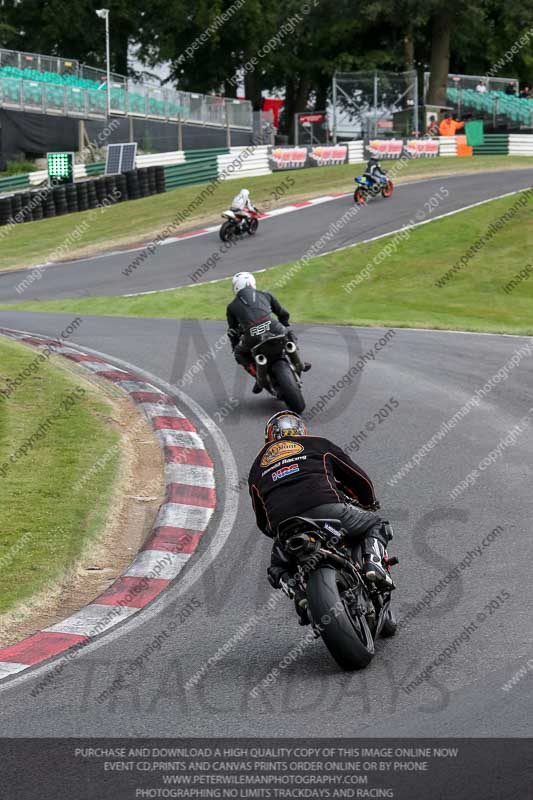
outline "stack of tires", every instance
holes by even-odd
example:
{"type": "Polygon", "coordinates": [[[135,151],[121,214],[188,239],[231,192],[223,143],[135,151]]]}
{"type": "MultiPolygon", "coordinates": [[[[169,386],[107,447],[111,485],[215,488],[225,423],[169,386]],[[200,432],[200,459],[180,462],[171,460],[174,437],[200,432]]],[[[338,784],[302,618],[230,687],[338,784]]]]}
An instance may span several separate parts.
{"type": "Polygon", "coordinates": [[[140,193],[140,197],[146,197],[150,195],[149,174],[149,168],[142,168],[138,170],[140,193]]]}
{"type": "Polygon", "coordinates": [[[153,166],[133,170],[117,175],[106,175],[72,184],[44,187],[36,190],[17,193],[0,199],[0,226],[7,224],[19,214],[19,222],[38,220],[86,210],[162,193],[166,191],[164,166],[153,166]]]}
{"type": "Polygon", "coordinates": [[[43,205],[43,216],[46,218],[56,217],[55,203],[54,199],[53,190],[50,189],[43,194],[42,207],[43,205]]]}
{"type": "Polygon", "coordinates": [[[89,201],[88,182],[79,182],[81,183],[75,184],[75,186],[77,197],[78,210],[83,211],[89,209],[89,201]]]}
{"type": "Polygon", "coordinates": [[[22,206],[22,221],[25,222],[34,220],[33,213],[32,198],[32,194],[28,191],[29,192],[23,192],[20,194],[22,206]]]}
{"type": "Polygon", "coordinates": [[[158,165],[154,167],[155,172],[156,186],[157,193],[164,193],[166,190],[165,177],[165,173],[163,165],[158,165]]]}
{"type": "Polygon", "coordinates": [[[125,173],[127,184],[127,190],[129,199],[135,200],[141,197],[140,189],[139,176],[139,170],[135,169],[125,173]]]}
{"type": "Polygon", "coordinates": [[[13,215],[12,202],[12,196],[0,198],[0,225],[4,225],[8,224],[11,219],[13,215]]]}
{"type": "Polygon", "coordinates": [[[53,188],[51,193],[53,197],[55,209],[55,215],[58,216],[68,213],[67,196],[66,189],[67,189],[66,185],[58,185],[53,188]]]}
{"type": "Polygon", "coordinates": [[[74,184],[70,184],[65,187],[66,200],[66,204],[68,213],[73,213],[79,211],[78,197],[76,185],[74,184]]]}
{"type": "Polygon", "coordinates": [[[32,211],[32,218],[34,221],[43,219],[43,199],[41,191],[31,191],[30,194],[30,204],[32,211]]]}
{"type": "Polygon", "coordinates": [[[119,195],[117,199],[118,202],[122,202],[129,199],[128,194],[127,180],[125,174],[120,174],[116,176],[116,188],[119,195]]]}

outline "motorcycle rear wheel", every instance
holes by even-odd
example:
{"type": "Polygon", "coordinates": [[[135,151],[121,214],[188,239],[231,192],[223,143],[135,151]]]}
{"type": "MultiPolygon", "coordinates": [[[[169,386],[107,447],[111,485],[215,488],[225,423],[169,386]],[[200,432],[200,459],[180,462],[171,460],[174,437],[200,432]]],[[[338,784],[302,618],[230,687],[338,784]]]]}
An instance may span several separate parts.
{"type": "Polygon", "coordinates": [[[348,672],[367,667],[374,655],[374,642],[365,619],[358,617],[354,618],[348,611],[340,596],[337,571],[331,567],[322,567],[313,572],[309,578],[307,586],[308,607],[314,624],[320,626],[321,637],[330,653],[340,667],[348,672]]]}
{"type": "Polygon", "coordinates": [[[235,237],[234,225],[231,221],[227,220],[222,225],[219,231],[219,235],[221,240],[225,242],[229,241],[235,237]]]}
{"type": "Polygon", "coordinates": [[[290,411],[301,413],[305,408],[305,401],[302,393],[297,383],[294,375],[289,365],[283,358],[272,365],[272,374],[274,378],[280,394],[290,411]]]}

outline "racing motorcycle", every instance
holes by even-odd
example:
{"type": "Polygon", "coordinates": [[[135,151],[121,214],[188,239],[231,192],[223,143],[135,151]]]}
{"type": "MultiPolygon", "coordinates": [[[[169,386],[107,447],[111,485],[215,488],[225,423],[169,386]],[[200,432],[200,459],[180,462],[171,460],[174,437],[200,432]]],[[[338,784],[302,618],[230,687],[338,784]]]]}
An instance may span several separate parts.
{"type": "Polygon", "coordinates": [[[301,389],[302,385],[301,376],[303,365],[300,359],[296,344],[288,338],[286,334],[274,334],[267,332],[271,322],[267,321],[250,330],[250,334],[255,337],[259,337],[260,341],[251,350],[255,364],[256,374],[256,381],[261,388],[265,389],[272,395],[278,399],[284,401],[288,409],[300,414],[305,408],[305,401],[301,389]]]}
{"type": "Polygon", "coordinates": [[[247,209],[247,215],[241,215],[238,210],[228,209],[221,216],[226,220],[222,225],[219,231],[220,239],[225,242],[229,241],[245,234],[254,235],[258,228],[260,213],[255,207],[252,209],[247,209]]]}
{"type": "MultiPolygon", "coordinates": [[[[343,531],[339,521],[334,519],[313,520],[297,516],[285,520],[278,526],[277,541],[296,568],[294,576],[299,614],[302,624],[311,623],[316,639],[321,637],[330,653],[342,669],[350,671],[366,668],[374,656],[374,643],[378,636],[389,637],[396,635],[397,623],[391,605],[391,588],[381,590],[364,578],[361,544],[343,544],[343,531]]],[[[398,558],[386,556],[384,562],[387,569],[398,563],[398,558]]],[[[288,596],[294,598],[296,592],[288,586],[281,586],[288,596]]],[[[359,505],[350,498],[346,497],[353,505],[359,505]]]]}
{"type": "Polygon", "coordinates": [[[386,199],[392,195],[394,188],[392,181],[384,176],[379,176],[374,179],[364,175],[355,177],[354,181],[358,184],[354,193],[354,202],[357,204],[364,204],[370,197],[374,197],[380,194],[386,199]]]}

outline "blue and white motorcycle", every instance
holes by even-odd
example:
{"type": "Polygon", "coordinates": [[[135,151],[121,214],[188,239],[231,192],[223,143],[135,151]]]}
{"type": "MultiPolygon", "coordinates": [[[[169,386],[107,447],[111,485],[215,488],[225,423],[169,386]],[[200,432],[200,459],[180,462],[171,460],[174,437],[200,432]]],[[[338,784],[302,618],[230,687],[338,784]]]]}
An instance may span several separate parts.
{"type": "Polygon", "coordinates": [[[390,197],[393,193],[394,187],[392,181],[386,177],[386,174],[383,170],[383,175],[378,175],[374,178],[367,175],[358,176],[353,179],[357,185],[354,194],[354,202],[357,204],[365,204],[370,197],[374,197],[380,194],[385,198],[390,197]]]}

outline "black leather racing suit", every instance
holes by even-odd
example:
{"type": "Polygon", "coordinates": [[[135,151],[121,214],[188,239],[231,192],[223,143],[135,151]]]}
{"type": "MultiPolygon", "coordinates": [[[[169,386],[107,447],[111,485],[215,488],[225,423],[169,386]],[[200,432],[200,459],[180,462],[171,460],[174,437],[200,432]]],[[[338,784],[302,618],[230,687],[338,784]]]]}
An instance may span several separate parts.
{"type": "Polygon", "coordinates": [[[275,335],[286,333],[289,339],[296,341],[294,334],[285,327],[289,324],[289,313],[271,293],[247,287],[238,292],[234,299],[227,307],[228,335],[236,360],[250,372],[251,350],[255,344],[259,343],[261,336],[265,333],[271,333],[275,335]],[[273,313],[277,316],[278,320],[272,318],[273,313]]]}
{"type": "Polygon", "coordinates": [[[372,158],[368,161],[365,173],[364,171],[364,176],[371,178],[373,183],[380,183],[382,178],[387,178],[381,167],[376,159],[372,158]]]}
{"type": "MultiPolygon", "coordinates": [[[[343,452],[341,448],[325,438],[316,436],[297,436],[285,438],[265,444],[256,457],[249,474],[249,489],[258,527],[268,536],[275,537],[280,521],[292,516],[302,516],[314,519],[338,519],[346,532],[345,540],[355,543],[362,542],[364,551],[366,537],[378,539],[385,547],[390,537],[382,519],[376,512],[363,509],[377,507],[373,484],[368,475],[343,452]],[[345,493],[359,502],[364,508],[354,506],[347,502],[337,487],[337,480],[345,493]]],[[[278,544],[274,541],[271,558],[270,572],[279,575],[285,572],[291,572],[291,563],[278,544]]]]}

